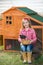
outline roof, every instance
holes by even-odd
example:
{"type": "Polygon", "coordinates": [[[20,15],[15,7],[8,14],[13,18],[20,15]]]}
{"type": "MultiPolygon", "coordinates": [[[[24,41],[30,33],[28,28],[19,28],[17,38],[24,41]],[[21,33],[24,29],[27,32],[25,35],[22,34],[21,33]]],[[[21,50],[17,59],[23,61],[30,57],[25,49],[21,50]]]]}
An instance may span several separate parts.
{"type": "MultiPolygon", "coordinates": [[[[24,15],[24,12],[20,11],[18,8],[14,7],[11,8],[1,14],[5,14],[8,13],[6,14],[18,15],[24,15]]],[[[25,12],[25,14],[26,14],[26,13],[25,12]]]]}
{"type": "Polygon", "coordinates": [[[38,13],[26,7],[12,7],[12,8],[10,8],[9,10],[6,11],[3,14],[10,12],[12,14],[14,15],[15,14],[19,15],[19,14],[22,15],[22,14],[26,14],[39,21],[43,24],[43,17],[37,14],[38,13]],[[15,13],[13,14],[13,13],[15,13]]]}
{"type": "Polygon", "coordinates": [[[43,22],[43,17],[39,16],[41,15],[36,14],[34,15],[29,15],[32,17],[42,22],[43,22]]]}
{"type": "Polygon", "coordinates": [[[25,12],[26,14],[27,12],[27,15],[31,16],[31,17],[36,19],[42,22],[43,22],[43,17],[37,14],[38,13],[26,7],[19,7],[17,8],[25,12]]]}
{"type": "Polygon", "coordinates": [[[18,8],[28,14],[38,14],[36,12],[26,7],[18,7],[18,8]]]}

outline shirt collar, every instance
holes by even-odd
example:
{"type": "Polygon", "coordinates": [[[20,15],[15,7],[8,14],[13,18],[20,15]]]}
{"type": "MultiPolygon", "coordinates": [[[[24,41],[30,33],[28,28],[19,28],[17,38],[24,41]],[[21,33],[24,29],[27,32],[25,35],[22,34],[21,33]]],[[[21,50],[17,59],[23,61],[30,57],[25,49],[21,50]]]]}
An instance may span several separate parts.
{"type": "MultiPolygon", "coordinates": [[[[29,27],[27,31],[30,31],[31,29],[29,27]]],[[[26,31],[25,28],[24,31],[26,31]]]]}

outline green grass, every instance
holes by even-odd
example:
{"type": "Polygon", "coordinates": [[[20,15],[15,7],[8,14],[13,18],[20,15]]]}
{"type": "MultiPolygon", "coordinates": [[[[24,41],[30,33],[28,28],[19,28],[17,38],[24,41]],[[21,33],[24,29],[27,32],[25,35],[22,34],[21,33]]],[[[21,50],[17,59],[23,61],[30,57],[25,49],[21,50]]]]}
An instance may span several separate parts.
{"type": "Polygon", "coordinates": [[[33,64],[38,65],[43,65],[43,55],[41,55],[41,56],[37,58],[37,59],[33,61],[33,64]]]}
{"type": "MultiPolygon", "coordinates": [[[[21,65],[25,65],[23,63],[22,62],[21,57],[20,59],[20,54],[19,53],[9,52],[0,51],[0,65],[21,65]]],[[[43,54],[42,56],[32,62],[32,65],[43,65],[43,54]]],[[[27,65],[29,64],[25,64],[26,65],[27,65]]]]}
{"type": "Polygon", "coordinates": [[[11,53],[7,52],[0,52],[0,65],[17,65],[18,64],[19,65],[19,63],[22,64],[22,61],[20,59],[20,54],[18,53],[13,53],[9,52],[11,53]]]}
{"type": "Polygon", "coordinates": [[[0,46],[0,50],[3,50],[4,48],[4,46],[0,46]]]}

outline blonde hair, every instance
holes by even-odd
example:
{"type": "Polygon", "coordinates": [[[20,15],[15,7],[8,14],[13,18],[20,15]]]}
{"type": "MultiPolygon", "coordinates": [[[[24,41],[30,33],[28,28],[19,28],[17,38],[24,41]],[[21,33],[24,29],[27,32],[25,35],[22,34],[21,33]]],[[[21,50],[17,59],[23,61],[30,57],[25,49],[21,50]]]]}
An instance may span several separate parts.
{"type": "MultiPolygon", "coordinates": [[[[23,21],[27,20],[29,24],[30,29],[31,27],[31,20],[30,19],[26,17],[27,18],[25,18],[21,21],[23,21]]],[[[23,24],[23,22],[22,22],[23,28],[25,28],[23,24]]]]}

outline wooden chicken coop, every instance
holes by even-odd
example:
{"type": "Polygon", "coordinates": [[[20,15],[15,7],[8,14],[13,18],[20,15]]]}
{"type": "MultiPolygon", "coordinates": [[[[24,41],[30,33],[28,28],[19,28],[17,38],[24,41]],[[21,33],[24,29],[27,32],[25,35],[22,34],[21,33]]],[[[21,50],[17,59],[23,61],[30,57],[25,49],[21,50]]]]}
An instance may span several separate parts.
{"type": "Polygon", "coordinates": [[[2,20],[0,22],[1,26],[0,24],[0,36],[3,36],[3,40],[4,50],[7,51],[19,51],[20,49],[20,43],[18,42],[18,38],[20,29],[22,26],[22,19],[25,17],[29,17],[31,21],[32,25],[32,26],[35,30],[37,34],[37,46],[40,46],[38,48],[42,49],[41,48],[43,49],[43,17],[42,17],[32,10],[26,7],[13,7],[3,13],[2,14],[2,20]]]}

